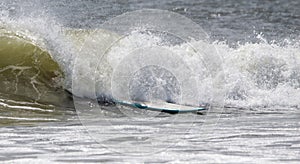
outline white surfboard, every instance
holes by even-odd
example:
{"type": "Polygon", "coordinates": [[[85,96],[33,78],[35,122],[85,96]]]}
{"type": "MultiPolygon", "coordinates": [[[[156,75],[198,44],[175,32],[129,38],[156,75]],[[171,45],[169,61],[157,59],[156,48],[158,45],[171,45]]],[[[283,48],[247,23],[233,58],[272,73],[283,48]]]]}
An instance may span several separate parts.
{"type": "Polygon", "coordinates": [[[207,108],[203,107],[197,107],[182,105],[164,102],[140,102],[136,101],[132,102],[126,101],[115,100],[115,103],[121,105],[127,106],[144,110],[148,110],[161,112],[173,114],[182,113],[196,113],[200,111],[203,111],[208,110],[207,108]]]}

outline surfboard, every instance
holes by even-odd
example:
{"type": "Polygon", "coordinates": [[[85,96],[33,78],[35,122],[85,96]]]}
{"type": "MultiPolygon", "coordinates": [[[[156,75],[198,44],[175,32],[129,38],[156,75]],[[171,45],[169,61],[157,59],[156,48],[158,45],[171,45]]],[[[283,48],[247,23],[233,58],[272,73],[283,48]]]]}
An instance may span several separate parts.
{"type": "Polygon", "coordinates": [[[201,111],[205,111],[209,109],[208,108],[202,107],[198,107],[183,105],[176,104],[164,102],[140,102],[136,101],[132,102],[128,101],[115,100],[115,103],[119,105],[123,105],[126,106],[143,110],[147,110],[154,111],[162,112],[171,114],[184,113],[197,113],[201,111]]]}

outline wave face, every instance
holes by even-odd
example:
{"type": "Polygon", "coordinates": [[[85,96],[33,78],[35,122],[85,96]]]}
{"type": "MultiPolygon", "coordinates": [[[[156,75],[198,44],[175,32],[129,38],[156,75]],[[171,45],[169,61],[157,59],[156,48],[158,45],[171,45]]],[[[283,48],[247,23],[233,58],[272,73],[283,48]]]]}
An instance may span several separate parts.
{"type": "Polygon", "coordinates": [[[71,106],[69,94],[64,89],[64,74],[57,61],[54,60],[50,53],[42,43],[30,38],[34,36],[26,34],[21,31],[13,31],[2,28],[0,31],[0,80],[0,100],[1,120],[0,124],[5,124],[17,122],[55,121],[62,119],[59,117],[50,117],[62,113],[58,108],[67,108],[71,106]]]}
{"type": "Polygon", "coordinates": [[[45,101],[49,100],[48,96],[51,96],[51,92],[46,89],[56,88],[60,87],[61,80],[63,77],[63,73],[60,69],[58,63],[53,60],[49,53],[43,50],[39,46],[35,45],[29,40],[27,40],[21,36],[16,35],[12,34],[8,31],[3,29],[0,38],[1,47],[0,54],[1,61],[0,64],[0,74],[1,78],[0,89],[2,94],[11,94],[17,96],[23,96],[32,99],[36,101],[45,101]]]}

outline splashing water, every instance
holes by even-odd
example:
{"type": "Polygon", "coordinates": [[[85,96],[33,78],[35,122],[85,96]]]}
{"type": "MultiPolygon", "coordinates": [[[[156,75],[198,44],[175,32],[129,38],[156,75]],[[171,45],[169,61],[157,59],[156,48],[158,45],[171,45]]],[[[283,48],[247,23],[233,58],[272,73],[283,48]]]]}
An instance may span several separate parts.
{"type": "MultiPolygon", "coordinates": [[[[287,2],[283,0],[269,1],[221,1],[211,2],[210,0],[168,1],[155,0],[151,1],[143,1],[129,0],[125,2],[108,0],[98,1],[41,1],[1,0],[0,8],[0,146],[3,150],[0,154],[0,161],[19,162],[124,162],[163,162],[220,163],[252,163],[256,161],[267,163],[294,161],[299,162],[299,128],[300,66],[299,1],[293,0],[287,2]],[[211,36],[211,42],[198,40],[199,41],[182,42],[174,39],[175,44],[160,44],[172,39],[160,37],[152,33],[133,33],[121,44],[129,45],[134,41],[137,46],[155,45],[177,54],[184,54],[193,48],[204,49],[208,56],[214,52],[208,48],[215,48],[222,59],[222,65],[216,64],[211,68],[223,68],[225,80],[219,83],[225,86],[225,109],[215,129],[210,131],[201,127],[207,115],[161,115],[151,124],[129,121],[127,117],[115,117],[114,123],[96,127],[107,132],[107,144],[105,148],[92,140],[75,113],[71,94],[88,100],[90,108],[97,106],[90,99],[111,95],[110,78],[102,78],[111,76],[112,68],[125,68],[114,64],[131,47],[121,46],[106,52],[110,58],[100,66],[96,53],[104,53],[111,44],[120,39],[120,35],[110,31],[99,28],[102,23],[120,14],[143,8],[164,9],[182,14],[201,25],[211,36]],[[112,153],[108,146],[117,147],[121,144],[123,148],[132,151],[137,147],[136,140],[141,141],[148,137],[130,138],[129,132],[144,132],[149,135],[159,133],[161,138],[179,139],[178,143],[164,152],[138,158],[128,155],[112,153]],[[72,90],[72,79],[76,79],[78,89],[72,90]],[[74,62],[79,71],[74,75],[74,62]],[[178,118],[172,123],[164,120],[178,118]],[[167,131],[180,133],[171,133],[164,136],[167,131]],[[11,125],[32,125],[30,126],[13,126],[11,125]],[[208,132],[207,138],[202,136],[208,132]],[[187,133],[187,127],[191,129],[187,133]]],[[[162,67],[149,66],[134,72],[128,87],[132,99],[149,100],[157,99],[173,102],[180,102],[181,89],[179,80],[174,78],[174,73],[162,67]]],[[[194,60],[189,56],[180,61],[188,64],[192,73],[201,76],[197,87],[200,103],[209,102],[212,97],[212,78],[205,66],[205,61],[194,60]]],[[[158,143],[146,148],[142,151],[151,151],[152,147],[162,149],[166,148],[166,142],[158,143]]],[[[106,105],[108,111],[116,109],[106,105]]]]}
{"type": "MultiPolygon", "coordinates": [[[[258,33],[255,31],[257,39],[261,41],[256,43],[248,42],[233,47],[223,42],[216,41],[212,43],[202,42],[197,42],[189,43],[198,48],[202,47],[207,44],[216,48],[223,59],[223,65],[226,76],[226,106],[253,107],[299,107],[299,101],[297,100],[298,94],[299,82],[299,41],[296,40],[292,41],[285,40],[280,43],[270,43],[263,37],[263,33],[258,33]]],[[[72,29],[66,30],[65,25],[59,23],[57,16],[53,12],[51,7],[59,5],[55,2],[44,5],[39,1],[28,3],[17,1],[9,3],[5,1],[1,3],[1,26],[5,30],[21,36],[30,38],[29,42],[40,47],[50,54],[54,61],[57,62],[65,77],[64,84],[57,84],[70,91],[73,65],[74,60],[83,42],[89,39],[92,40],[88,30],[79,30],[72,32],[72,29]]],[[[143,40],[143,44],[150,44],[157,42],[157,38],[153,37],[147,40],[145,36],[141,35],[136,35],[136,40],[143,40]]],[[[205,96],[205,91],[209,85],[209,79],[203,79],[201,86],[201,94],[205,96]]],[[[186,45],[170,46],[167,48],[174,51],[185,51],[186,45]]],[[[88,90],[84,93],[75,93],[79,96],[89,97],[88,90]]],[[[87,73],[91,68],[85,65],[82,71],[87,73]]],[[[104,37],[105,33],[99,32],[98,38],[104,37]]],[[[85,63],[91,63],[93,59],[86,59],[85,63]]],[[[94,51],[90,49],[86,48],[86,51],[94,51]]],[[[83,88],[88,81],[82,84],[83,88]]],[[[20,71],[26,69],[24,66],[20,71]]],[[[116,36],[108,36],[115,38],[116,36]]],[[[194,61],[187,61],[191,63],[194,61]]]]}

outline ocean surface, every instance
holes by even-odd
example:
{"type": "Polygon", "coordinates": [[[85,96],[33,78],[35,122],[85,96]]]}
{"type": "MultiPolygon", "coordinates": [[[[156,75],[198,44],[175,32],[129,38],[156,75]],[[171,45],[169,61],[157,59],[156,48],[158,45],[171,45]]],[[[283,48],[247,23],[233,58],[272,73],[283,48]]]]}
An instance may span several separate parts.
{"type": "Polygon", "coordinates": [[[1,0],[0,8],[0,163],[171,163],[300,163],[300,1],[296,0],[257,1],[211,0],[172,0],[158,1],[126,0],[122,1],[108,0],[80,0],[76,1],[64,0],[32,0],[28,1],[16,0],[1,0]],[[206,105],[210,110],[200,114],[191,113],[171,115],[171,114],[138,110],[111,103],[112,98],[145,101],[164,101],[187,105],[206,105]]]}

